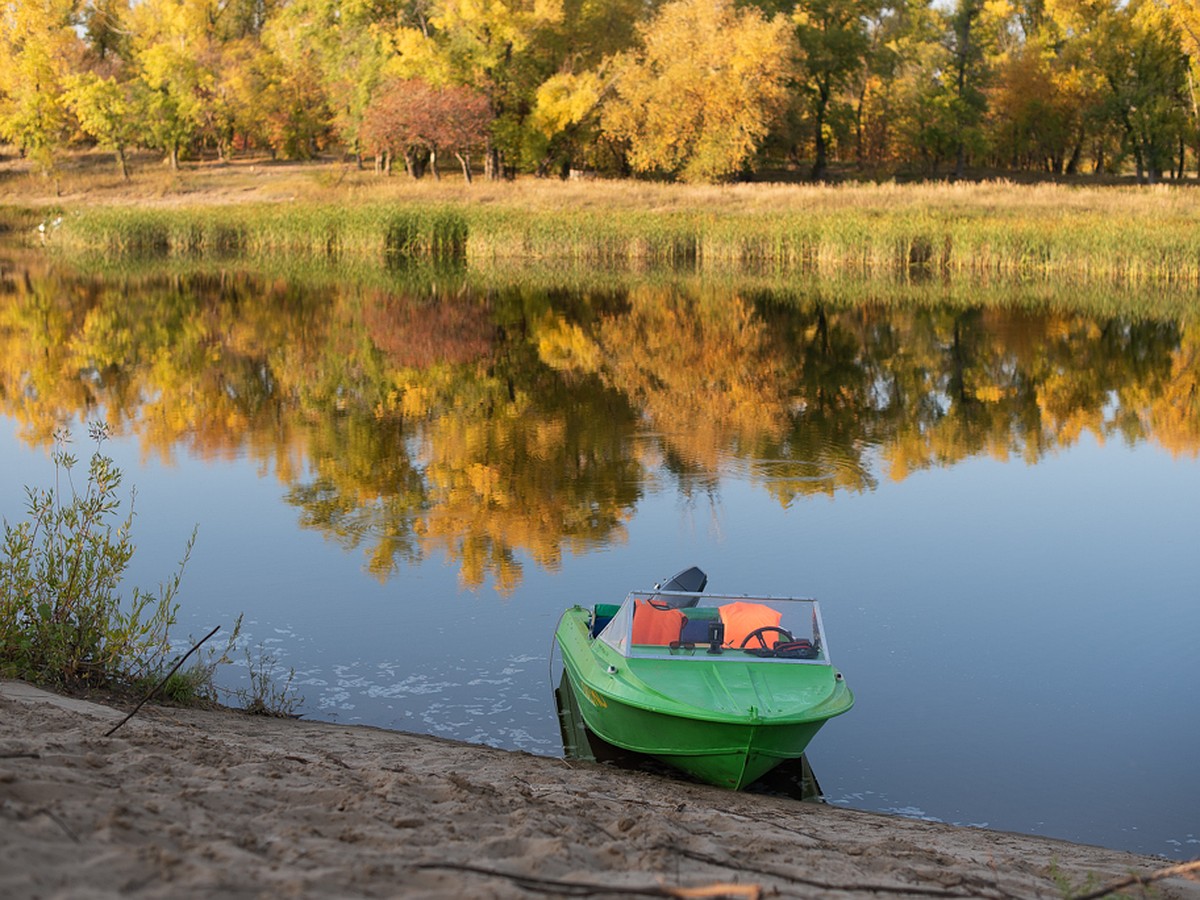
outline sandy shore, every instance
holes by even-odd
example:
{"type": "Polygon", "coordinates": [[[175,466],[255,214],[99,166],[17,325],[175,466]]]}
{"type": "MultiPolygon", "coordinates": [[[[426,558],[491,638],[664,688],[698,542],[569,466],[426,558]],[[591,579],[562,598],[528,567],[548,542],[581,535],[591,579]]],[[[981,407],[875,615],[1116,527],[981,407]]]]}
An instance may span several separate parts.
{"type": "MultiPolygon", "coordinates": [[[[651,775],[368,728],[250,717],[245,714],[147,707],[111,737],[103,736],[124,714],[106,706],[51,695],[17,682],[0,682],[0,897],[321,897],[734,896],[762,896],[1064,897],[1064,885],[1077,891],[1168,865],[1166,861],[1040,838],[952,827],[770,797],[736,794],[651,775]],[[678,888],[712,888],[712,893],[684,894],[678,888]]],[[[1154,885],[1159,897],[1200,898],[1200,883],[1175,878],[1154,885]]]]}

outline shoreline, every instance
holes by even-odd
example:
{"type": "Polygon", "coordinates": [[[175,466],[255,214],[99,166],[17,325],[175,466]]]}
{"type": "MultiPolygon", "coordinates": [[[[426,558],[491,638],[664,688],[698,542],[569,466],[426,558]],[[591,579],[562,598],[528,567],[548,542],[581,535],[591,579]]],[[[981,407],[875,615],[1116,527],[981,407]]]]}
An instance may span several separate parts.
{"type": "MultiPolygon", "coordinates": [[[[649,774],[360,726],[255,717],[236,711],[145,707],[110,738],[103,736],[125,713],[96,703],[56,695],[20,682],[0,681],[0,894],[6,897],[338,896],[342,897],[757,896],[1065,897],[1092,891],[1135,873],[1143,877],[1172,864],[1167,860],[1031,836],[939,824],[760,795],[738,794],[649,774]]],[[[1160,898],[1200,898],[1200,882],[1173,877],[1153,885],[1160,898]]]]}

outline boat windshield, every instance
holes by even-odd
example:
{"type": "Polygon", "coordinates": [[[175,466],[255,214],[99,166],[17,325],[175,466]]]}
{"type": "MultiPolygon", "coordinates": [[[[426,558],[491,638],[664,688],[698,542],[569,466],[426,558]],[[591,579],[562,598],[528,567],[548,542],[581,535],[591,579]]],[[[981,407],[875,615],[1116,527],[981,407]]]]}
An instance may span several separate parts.
{"type": "Polygon", "coordinates": [[[829,664],[829,655],[817,602],[813,599],[654,592],[631,592],[597,637],[626,657],[724,659],[745,661],[750,658],[786,663],[829,664]]]}

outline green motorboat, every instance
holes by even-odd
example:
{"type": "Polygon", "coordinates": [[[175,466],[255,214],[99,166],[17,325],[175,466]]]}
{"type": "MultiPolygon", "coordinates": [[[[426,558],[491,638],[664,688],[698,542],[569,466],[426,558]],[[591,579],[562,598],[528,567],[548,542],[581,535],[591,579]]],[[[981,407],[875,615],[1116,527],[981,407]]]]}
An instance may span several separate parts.
{"type": "Polygon", "coordinates": [[[555,632],[570,686],[587,727],[604,741],[627,750],[648,754],[705,782],[739,790],[785,761],[800,757],[817,731],[829,719],[850,710],[854,699],[840,672],[832,667],[817,602],[811,599],[703,594],[707,577],[693,567],[650,592],[631,592],[620,605],[575,606],[564,613],[555,632]]]}

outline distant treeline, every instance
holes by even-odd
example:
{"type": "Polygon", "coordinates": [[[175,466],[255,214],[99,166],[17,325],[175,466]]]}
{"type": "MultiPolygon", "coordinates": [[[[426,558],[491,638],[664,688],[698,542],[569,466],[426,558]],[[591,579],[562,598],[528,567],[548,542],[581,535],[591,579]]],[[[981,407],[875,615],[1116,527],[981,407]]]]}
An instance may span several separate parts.
{"type": "Polygon", "coordinates": [[[412,176],[440,175],[439,158],[454,155],[467,179],[480,159],[485,174],[641,173],[697,182],[737,179],[757,169],[787,167],[819,180],[834,166],[874,175],[961,175],[967,172],[1135,175],[1141,182],[1184,177],[1200,165],[1200,5],[1191,0],[767,0],[5,0],[0,3],[0,136],[49,172],[62,152],[76,145],[111,150],[123,175],[131,149],[153,148],[177,165],[184,156],[260,153],[300,160],[332,148],[373,162],[384,173],[399,159],[412,176]]]}

